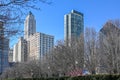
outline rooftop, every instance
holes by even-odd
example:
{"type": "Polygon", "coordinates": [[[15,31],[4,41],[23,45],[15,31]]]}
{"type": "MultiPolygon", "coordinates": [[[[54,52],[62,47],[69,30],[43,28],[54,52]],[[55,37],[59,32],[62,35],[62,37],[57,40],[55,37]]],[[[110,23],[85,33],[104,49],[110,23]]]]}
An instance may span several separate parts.
{"type": "Polygon", "coordinates": [[[71,13],[74,13],[79,14],[83,16],[83,13],[80,12],[75,10],[71,10],[71,13]]]}

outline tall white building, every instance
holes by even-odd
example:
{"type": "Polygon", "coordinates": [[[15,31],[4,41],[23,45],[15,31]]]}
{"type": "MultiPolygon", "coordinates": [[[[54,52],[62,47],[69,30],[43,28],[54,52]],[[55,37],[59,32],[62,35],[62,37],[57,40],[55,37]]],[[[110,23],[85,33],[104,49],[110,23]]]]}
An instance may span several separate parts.
{"type": "Polygon", "coordinates": [[[22,38],[24,37],[20,37],[18,43],[14,45],[13,54],[13,61],[16,62],[22,62],[26,61],[27,55],[27,46],[26,48],[27,42],[22,38]]]}
{"type": "Polygon", "coordinates": [[[28,48],[29,52],[28,50],[29,59],[31,60],[35,59],[39,60],[43,58],[42,57],[51,51],[54,45],[54,36],[49,35],[42,33],[41,33],[38,32],[34,34],[29,37],[28,41],[29,45],[28,48]]]}
{"type": "Polygon", "coordinates": [[[20,37],[18,43],[17,42],[14,46],[13,53],[13,62],[22,62],[27,61],[27,52],[28,54],[27,45],[27,41],[30,35],[34,35],[32,34],[36,33],[36,21],[33,14],[31,13],[33,12],[29,12],[29,13],[26,18],[24,22],[24,38],[22,37],[20,37]]]}
{"type": "Polygon", "coordinates": [[[54,45],[54,38],[53,36],[42,33],[38,33],[38,31],[36,34],[36,21],[33,14],[30,12],[29,13],[26,18],[24,24],[24,39],[22,38],[19,39],[18,43],[14,45],[13,56],[13,61],[16,62],[23,62],[28,60],[28,58],[31,59],[41,59],[43,55],[45,55],[47,52],[48,54],[53,47],[54,45]]]}
{"type": "Polygon", "coordinates": [[[26,39],[26,41],[29,37],[31,35],[35,33],[36,33],[36,21],[33,14],[31,13],[33,12],[29,12],[29,13],[25,20],[24,25],[24,39],[26,39]]]}
{"type": "Polygon", "coordinates": [[[17,46],[18,48],[17,44],[18,43],[16,43],[13,48],[13,62],[18,62],[17,58],[19,57],[17,57],[18,53],[17,54],[18,50],[17,46]]]}

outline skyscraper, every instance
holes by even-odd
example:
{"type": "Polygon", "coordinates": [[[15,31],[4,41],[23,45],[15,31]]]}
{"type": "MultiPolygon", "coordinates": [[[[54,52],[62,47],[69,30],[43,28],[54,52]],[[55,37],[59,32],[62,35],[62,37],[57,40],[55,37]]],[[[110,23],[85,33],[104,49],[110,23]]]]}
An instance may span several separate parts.
{"type": "Polygon", "coordinates": [[[31,13],[33,12],[29,12],[29,13],[26,18],[24,22],[24,38],[22,37],[19,38],[18,42],[14,45],[13,54],[13,62],[22,62],[27,61],[27,56],[28,50],[26,49],[28,48],[27,44],[28,46],[27,41],[29,39],[30,35],[34,35],[32,34],[36,33],[36,21],[33,14],[31,13]]]}
{"type": "Polygon", "coordinates": [[[33,12],[29,12],[28,16],[27,16],[25,21],[24,24],[24,39],[26,39],[26,41],[29,37],[31,35],[35,33],[36,33],[36,21],[33,14],[31,13],[33,12]]]}
{"type": "Polygon", "coordinates": [[[49,35],[42,33],[36,32],[36,21],[33,14],[30,12],[29,13],[25,20],[24,27],[24,39],[21,37],[18,42],[18,43],[14,45],[13,56],[13,61],[16,62],[23,62],[27,60],[31,60],[35,59],[40,60],[45,54],[50,52],[54,45],[54,36],[49,35]]]}
{"type": "Polygon", "coordinates": [[[65,15],[64,18],[64,38],[66,42],[71,42],[73,38],[74,39],[79,38],[81,33],[83,33],[84,29],[84,23],[83,14],[77,11],[73,10],[72,9],[71,13],[65,15]]]}
{"type": "Polygon", "coordinates": [[[8,63],[8,59],[9,45],[9,39],[5,38],[4,36],[4,32],[3,25],[4,27],[3,23],[4,24],[1,20],[0,22],[0,73],[2,73],[5,69],[6,68],[10,65],[8,63]]]}

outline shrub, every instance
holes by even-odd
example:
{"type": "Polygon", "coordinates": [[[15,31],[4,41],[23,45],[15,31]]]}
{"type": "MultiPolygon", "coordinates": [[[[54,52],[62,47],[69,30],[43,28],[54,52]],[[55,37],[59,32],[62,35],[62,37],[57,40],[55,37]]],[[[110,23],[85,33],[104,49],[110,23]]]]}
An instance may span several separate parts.
{"type": "Polygon", "coordinates": [[[46,78],[32,78],[34,79],[30,78],[18,79],[6,79],[9,80],[120,80],[120,75],[86,75],[88,76],[84,76],[70,77],[60,77],[46,78]]]}

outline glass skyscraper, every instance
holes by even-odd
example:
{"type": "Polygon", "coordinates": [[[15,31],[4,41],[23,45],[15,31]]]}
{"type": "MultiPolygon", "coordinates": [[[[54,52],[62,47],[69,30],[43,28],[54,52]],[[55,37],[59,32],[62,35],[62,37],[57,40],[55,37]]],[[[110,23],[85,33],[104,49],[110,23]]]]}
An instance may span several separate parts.
{"type": "Polygon", "coordinates": [[[83,14],[80,12],[73,10],[72,9],[71,13],[65,15],[64,18],[64,37],[65,41],[70,42],[68,41],[72,41],[72,39],[74,39],[79,38],[81,33],[83,33],[84,29],[84,23],[83,14]]]}
{"type": "Polygon", "coordinates": [[[0,23],[0,74],[8,67],[9,67],[8,61],[8,57],[9,45],[9,39],[5,38],[4,35],[4,30],[3,26],[4,28],[4,24],[1,20],[0,23]]]}

